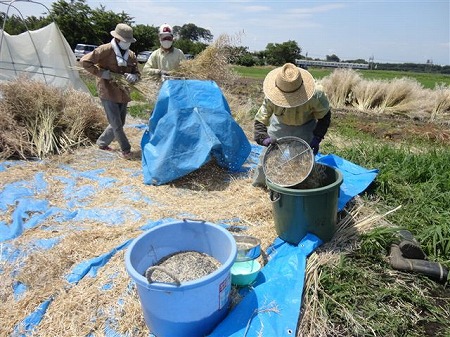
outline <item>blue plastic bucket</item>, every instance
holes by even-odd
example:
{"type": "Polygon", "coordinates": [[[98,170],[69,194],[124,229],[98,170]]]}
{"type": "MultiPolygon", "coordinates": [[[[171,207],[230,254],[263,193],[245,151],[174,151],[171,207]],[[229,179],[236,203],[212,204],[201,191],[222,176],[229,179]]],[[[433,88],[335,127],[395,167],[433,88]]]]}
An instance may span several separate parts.
{"type": "Polygon", "coordinates": [[[237,247],[233,236],[225,229],[212,223],[183,220],[164,224],[151,229],[133,240],[125,255],[126,269],[131,278],[135,281],[146,324],[152,333],[158,337],[197,336],[204,336],[211,332],[218,323],[227,315],[230,303],[231,281],[231,268],[237,255],[237,247]],[[195,251],[207,254],[218,260],[222,265],[212,273],[196,280],[185,282],[180,285],[154,282],[150,284],[144,275],[147,269],[166,256],[183,251],[195,251]]]}

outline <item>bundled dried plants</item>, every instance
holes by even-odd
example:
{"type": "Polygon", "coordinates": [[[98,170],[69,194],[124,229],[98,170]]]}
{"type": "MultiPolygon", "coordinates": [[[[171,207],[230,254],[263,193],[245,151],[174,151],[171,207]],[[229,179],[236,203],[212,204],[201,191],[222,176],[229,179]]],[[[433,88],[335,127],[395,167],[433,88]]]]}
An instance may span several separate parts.
{"type": "Polygon", "coordinates": [[[192,60],[187,60],[181,63],[179,69],[173,75],[187,78],[205,80],[212,80],[225,89],[234,83],[238,76],[232,69],[229,63],[231,47],[229,48],[233,43],[232,39],[226,35],[221,35],[214,43],[210,45],[192,60]]]}
{"type": "Polygon", "coordinates": [[[448,122],[448,117],[450,113],[450,87],[443,85],[438,86],[433,90],[423,88],[416,80],[409,78],[397,78],[389,81],[385,80],[363,80],[357,71],[350,69],[337,69],[328,76],[323,78],[319,83],[327,94],[333,107],[338,109],[343,108],[355,108],[361,111],[367,112],[397,114],[421,119],[426,121],[441,122],[448,122]]]}
{"type": "Polygon", "coordinates": [[[0,83],[0,94],[3,98],[0,102],[0,158],[4,159],[11,158],[24,158],[35,157],[42,158],[51,154],[62,153],[83,145],[89,144],[97,138],[107,124],[102,108],[97,104],[89,94],[72,89],[64,90],[25,78],[19,77],[13,81],[0,83]]]}

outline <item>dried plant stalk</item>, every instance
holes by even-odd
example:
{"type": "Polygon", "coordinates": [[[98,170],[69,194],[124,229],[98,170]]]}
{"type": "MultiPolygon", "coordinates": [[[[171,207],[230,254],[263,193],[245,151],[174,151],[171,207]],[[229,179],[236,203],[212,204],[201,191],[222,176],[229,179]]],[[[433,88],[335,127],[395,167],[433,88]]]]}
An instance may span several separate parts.
{"type": "Polygon", "coordinates": [[[0,83],[0,92],[2,96],[0,103],[0,159],[14,158],[45,157],[52,154],[66,152],[75,147],[91,144],[98,136],[107,124],[103,110],[92,98],[89,94],[72,89],[63,90],[40,82],[30,80],[24,77],[20,77],[12,81],[0,83]]]}
{"type": "Polygon", "coordinates": [[[238,76],[232,69],[229,63],[229,58],[231,39],[226,35],[221,35],[214,43],[209,46],[193,59],[191,60],[187,60],[181,63],[179,69],[172,74],[175,76],[193,79],[208,80],[213,80],[220,86],[226,87],[231,85],[237,80],[238,76]]]}

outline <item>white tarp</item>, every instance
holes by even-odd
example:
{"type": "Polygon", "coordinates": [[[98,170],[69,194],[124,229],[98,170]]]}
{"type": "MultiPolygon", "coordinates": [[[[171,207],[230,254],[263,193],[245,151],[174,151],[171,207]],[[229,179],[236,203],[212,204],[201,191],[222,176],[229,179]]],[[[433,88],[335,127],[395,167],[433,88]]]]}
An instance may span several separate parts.
{"type": "Polygon", "coordinates": [[[65,89],[69,87],[89,93],[88,89],[84,83],[80,78],[77,70],[73,68],[77,66],[76,58],[67,41],[55,23],[52,23],[47,26],[34,31],[29,31],[16,35],[10,35],[2,30],[0,30],[0,81],[9,81],[21,76],[25,76],[30,79],[65,89]]]}

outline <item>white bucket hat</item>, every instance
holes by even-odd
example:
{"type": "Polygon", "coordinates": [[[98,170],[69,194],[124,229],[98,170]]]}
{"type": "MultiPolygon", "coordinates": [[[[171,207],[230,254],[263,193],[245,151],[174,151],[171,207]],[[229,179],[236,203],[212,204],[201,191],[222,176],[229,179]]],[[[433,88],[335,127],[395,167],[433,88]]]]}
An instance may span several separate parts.
{"type": "Polygon", "coordinates": [[[110,32],[111,35],[115,38],[127,43],[131,43],[136,42],[136,40],[133,36],[133,31],[131,27],[126,24],[120,23],[116,26],[115,30],[110,32]]]}
{"type": "Polygon", "coordinates": [[[290,108],[299,106],[305,103],[313,96],[315,89],[314,77],[306,70],[300,68],[291,63],[287,63],[280,67],[269,72],[265,78],[263,84],[263,93],[277,106],[290,108]]]}

